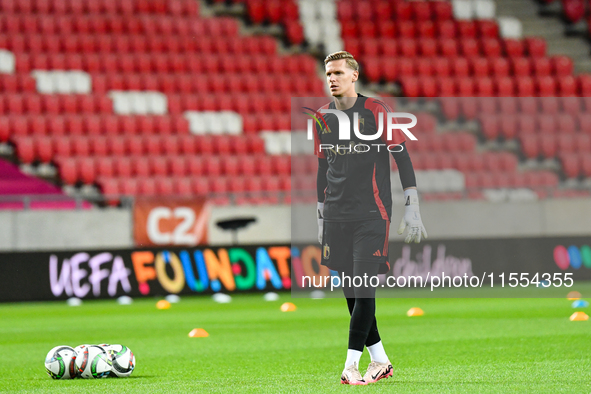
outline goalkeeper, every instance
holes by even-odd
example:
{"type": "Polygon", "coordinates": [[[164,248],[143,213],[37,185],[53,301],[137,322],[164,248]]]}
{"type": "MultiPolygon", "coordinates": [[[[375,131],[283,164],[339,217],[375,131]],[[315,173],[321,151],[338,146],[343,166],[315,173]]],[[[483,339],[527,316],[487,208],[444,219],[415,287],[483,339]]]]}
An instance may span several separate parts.
{"type": "MultiPolygon", "coordinates": [[[[353,131],[353,122],[357,121],[357,128],[361,134],[376,135],[379,116],[386,122],[388,112],[392,112],[384,102],[355,93],[355,84],[359,75],[359,65],[350,53],[342,51],[326,56],[325,67],[327,82],[334,100],[317,111],[324,121],[316,125],[314,147],[318,162],[317,178],[319,241],[322,246],[322,264],[351,277],[373,276],[389,271],[388,254],[388,237],[392,205],[389,152],[384,145],[395,145],[392,154],[397,164],[405,198],[405,213],[398,231],[401,235],[407,227],[408,233],[404,241],[419,243],[427,234],[421,220],[414,170],[405,145],[405,135],[399,130],[394,130],[390,140],[383,133],[380,141],[367,142],[358,138],[353,131]],[[322,113],[323,109],[341,110],[349,117],[351,126],[351,139],[346,141],[339,140],[339,123],[336,114],[322,113]],[[363,144],[372,148],[353,149],[356,144],[363,144]],[[367,145],[374,143],[383,143],[379,151],[376,145],[367,145]]],[[[375,316],[375,288],[343,286],[350,314],[348,349],[341,384],[362,385],[375,382],[393,375],[393,368],[381,342],[375,316]],[[359,362],[364,346],[369,350],[371,361],[364,375],[359,372],[359,362]]]]}

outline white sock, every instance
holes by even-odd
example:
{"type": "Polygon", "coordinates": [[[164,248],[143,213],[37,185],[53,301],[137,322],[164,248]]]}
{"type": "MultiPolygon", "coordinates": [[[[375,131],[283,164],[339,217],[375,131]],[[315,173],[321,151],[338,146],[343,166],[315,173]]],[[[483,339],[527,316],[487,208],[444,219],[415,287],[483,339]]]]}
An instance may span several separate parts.
{"type": "Polygon", "coordinates": [[[370,354],[371,360],[376,362],[383,363],[389,362],[389,361],[388,357],[384,349],[383,345],[381,341],[380,341],[375,344],[371,346],[367,347],[368,350],[370,354]]]}
{"type": "Polygon", "coordinates": [[[356,363],[358,367],[360,359],[362,353],[363,352],[351,349],[347,349],[347,356],[345,364],[345,368],[346,368],[356,363]]]}

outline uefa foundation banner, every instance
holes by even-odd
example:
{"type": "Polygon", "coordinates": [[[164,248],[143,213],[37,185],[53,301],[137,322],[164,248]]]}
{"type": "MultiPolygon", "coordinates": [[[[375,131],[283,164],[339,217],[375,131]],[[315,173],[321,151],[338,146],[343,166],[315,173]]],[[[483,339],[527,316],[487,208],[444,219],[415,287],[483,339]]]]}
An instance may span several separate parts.
{"type": "Polygon", "coordinates": [[[161,296],[169,294],[209,294],[217,292],[233,293],[240,292],[289,290],[291,286],[290,269],[290,247],[283,245],[268,245],[264,246],[252,246],[185,248],[167,248],[103,250],[89,251],[85,250],[62,252],[0,253],[0,301],[26,301],[66,299],[72,297],[84,299],[111,298],[126,295],[134,297],[151,296],[161,296]]]}
{"type": "MultiPolygon", "coordinates": [[[[87,299],[113,298],[125,295],[136,297],[163,296],[169,294],[196,295],[201,294],[276,291],[292,291],[293,297],[309,297],[312,291],[321,290],[327,296],[342,297],[339,273],[320,265],[321,247],[317,245],[262,245],[221,247],[183,248],[19,253],[0,253],[0,302],[50,300],[62,300],[72,297],[87,299]]],[[[390,272],[378,276],[375,286],[381,291],[378,295],[389,297],[564,297],[567,292],[585,286],[591,279],[591,244],[588,237],[538,238],[430,241],[416,245],[409,245],[399,242],[390,242],[390,272]],[[449,293],[449,289],[464,292],[449,293]]]]}

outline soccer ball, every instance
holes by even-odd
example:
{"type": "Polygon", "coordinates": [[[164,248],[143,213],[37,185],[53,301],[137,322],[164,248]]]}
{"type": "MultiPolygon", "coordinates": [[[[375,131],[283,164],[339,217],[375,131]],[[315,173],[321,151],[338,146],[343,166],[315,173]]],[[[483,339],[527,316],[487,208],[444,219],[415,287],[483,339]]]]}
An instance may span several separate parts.
{"type": "Polygon", "coordinates": [[[106,352],[102,347],[93,345],[87,346],[81,344],[80,349],[77,353],[75,362],[78,375],[83,378],[103,378],[108,376],[112,369],[112,363],[106,352]]]}
{"type": "Polygon", "coordinates": [[[85,348],[90,346],[92,345],[86,344],[82,344],[84,345],[79,345],[74,348],[74,350],[76,353],[77,354],[83,350],[85,348]]]}
{"type": "Polygon", "coordinates": [[[48,374],[54,379],[74,379],[77,375],[75,365],[76,353],[73,348],[66,346],[57,346],[50,350],[47,355],[45,361],[45,367],[48,374]]]}
{"type": "Polygon", "coordinates": [[[131,375],[135,367],[135,357],[132,351],[127,347],[123,345],[116,344],[107,346],[107,352],[110,356],[112,363],[112,367],[111,376],[120,377],[127,377],[131,375]]]}

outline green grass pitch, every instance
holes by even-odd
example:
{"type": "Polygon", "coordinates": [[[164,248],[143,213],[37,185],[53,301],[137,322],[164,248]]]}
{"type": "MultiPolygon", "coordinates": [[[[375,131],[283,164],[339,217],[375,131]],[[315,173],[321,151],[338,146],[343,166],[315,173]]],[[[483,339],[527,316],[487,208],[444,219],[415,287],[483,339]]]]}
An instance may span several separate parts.
{"type": "MultiPolygon", "coordinates": [[[[394,366],[394,377],[369,386],[345,386],[338,383],[346,352],[349,316],[343,299],[292,299],[289,293],[283,293],[277,302],[264,302],[261,294],[234,296],[230,304],[215,304],[209,296],[184,297],[167,311],[155,309],[156,299],[138,299],[130,306],[120,306],[114,301],[88,301],[79,307],[69,307],[63,302],[0,304],[0,392],[47,393],[193,393],[197,392],[220,393],[284,393],[373,392],[460,393],[552,392],[591,393],[591,321],[571,322],[568,317],[574,312],[567,299],[379,299],[377,315],[382,340],[394,366]],[[131,378],[117,379],[55,381],[45,373],[43,362],[46,353],[54,346],[101,342],[126,344],[136,353],[137,366],[131,378]],[[205,328],[211,335],[207,338],[188,338],[188,332],[194,328],[205,328]],[[281,313],[280,304],[287,301],[293,301],[299,308],[294,312],[281,313]],[[406,317],[406,311],[412,307],[421,307],[426,313],[421,317],[406,317]]],[[[370,360],[366,350],[361,360],[363,369],[370,360]]]]}

